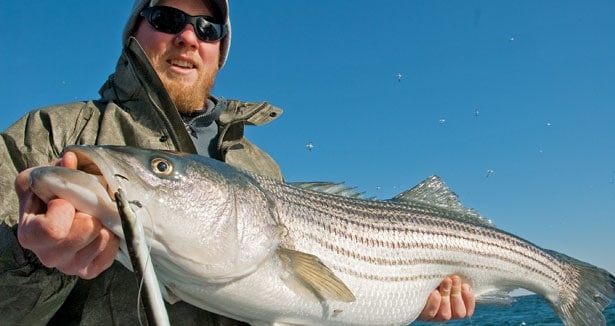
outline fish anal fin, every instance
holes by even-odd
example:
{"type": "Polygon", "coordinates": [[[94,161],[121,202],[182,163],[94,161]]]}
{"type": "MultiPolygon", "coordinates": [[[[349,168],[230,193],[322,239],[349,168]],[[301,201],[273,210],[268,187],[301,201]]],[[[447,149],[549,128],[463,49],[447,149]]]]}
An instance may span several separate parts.
{"type": "Polygon", "coordinates": [[[280,247],[277,251],[278,256],[289,276],[284,280],[288,287],[300,295],[314,297],[320,301],[327,300],[332,300],[344,302],[351,302],[356,300],[355,296],[349,288],[326,266],[322,262],[318,257],[310,254],[290,249],[280,247]]]}
{"type": "Polygon", "coordinates": [[[517,299],[513,298],[507,290],[502,290],[494,289],[492,290],[481,294],[476,297],[476,303],[486,305],[506,307],[510,307],[517,299]]]}

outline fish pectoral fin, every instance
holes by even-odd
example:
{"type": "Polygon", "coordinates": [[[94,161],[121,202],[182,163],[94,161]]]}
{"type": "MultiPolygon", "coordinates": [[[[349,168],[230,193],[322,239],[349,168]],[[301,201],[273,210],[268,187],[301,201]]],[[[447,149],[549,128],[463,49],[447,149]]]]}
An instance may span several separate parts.
{"type": "Polygon", "coordinates": [[[355,301],[355,297],[351,290],[326,266],[322,262],[317,256],[306,253],[281,247],[277,249],[277,254],[285,268],[289,273],[289,279],[285,280],[286,284],[294,291],[302,295],[307,290],[321,301],[327,299],[344,302],[350,302],[355,301]]]}

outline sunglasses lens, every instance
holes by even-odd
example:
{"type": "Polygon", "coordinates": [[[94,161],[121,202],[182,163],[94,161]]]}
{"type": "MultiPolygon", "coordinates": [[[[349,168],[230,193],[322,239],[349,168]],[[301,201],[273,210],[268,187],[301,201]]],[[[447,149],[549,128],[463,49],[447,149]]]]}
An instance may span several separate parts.
{"type": "Polygon", "coordinates": [[[186,23],[186,17],[181,11],[175,10],[166,10],[162,8],[156,8],[154,7],[148,18],[149,23],[155,28],[160,31],[166,33],[170,33],[175,34],[182,30],[186,23]]]}
{"type": "Polygon", "coordinates": [[[214,41],[219,40],[222,36],[222,30],[220,25],[211,23],[206,20],[202,18],[198,18],[196,23],[195,30],[199,38],[205,41],[214,41]]]}
{"type": "Polygon", "coordinates": [[[193,25],[198,38],[204,41],[211,42],[217,41],[223,38],[226,33],[224,26],[220,24],[210,22],[205,16],[190,16],[182,11],[175,8],[162,6],[148,7],[142,12],[142,16],[146,17],[149,24],[157,30],[164,33],[173,34],[178,33],[189,23],[193,25]]]}

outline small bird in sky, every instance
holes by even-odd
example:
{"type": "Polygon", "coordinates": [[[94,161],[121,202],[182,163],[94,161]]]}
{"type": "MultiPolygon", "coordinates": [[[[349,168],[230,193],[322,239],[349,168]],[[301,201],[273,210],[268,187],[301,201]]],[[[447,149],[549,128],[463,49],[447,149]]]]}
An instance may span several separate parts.
{"type": "Polygon", "coordinates": [[[313,151],[311,150],[315,147],[314,146],[312,142],[308,142],[306,145],[306,147],[308,151],[313,151]]]}
{"type": "Polygon", "coordinates": [[[399,73],[396,75],[398,82],[400,82],[401,81],[402,75],[403,74],[399,73]]]}

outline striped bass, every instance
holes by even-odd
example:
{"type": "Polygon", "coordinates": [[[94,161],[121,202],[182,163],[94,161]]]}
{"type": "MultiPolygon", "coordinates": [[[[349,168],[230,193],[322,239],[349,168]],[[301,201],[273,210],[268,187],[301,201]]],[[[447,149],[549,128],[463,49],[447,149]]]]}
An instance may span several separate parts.
{"type": "MultiPolygon", "coordinates": [[[[472,210],[463,207],[453,192],[437,177],[430,177],[415,187],[389,200],[362,199],[338,185],[325,183],[288,184],[236,169],[224,163],[201,156],[113,146],[70,146],[66,150],[77,154],[79,170],[42,166],[31,173],[31,189],[44,200],[60,197],[72,202],[77,209],[96,216],[119,237],[123,236],[113,194],[121,188],[144,227],[154,267],[166,301],[182,300],[206,310],[258,325],[341,325],[348,324],[379,325],[406,325],[416,319],[430,294],[447,275],[460,274],[473,288],[478,300],[496,297],[516,288],[523,288],[538,294],[548,302],[566,325],[606,325],[602,311],[615,295],[615,277],[604,270],[554,251],[547,250],[496,228],[472,210]]],[[[116,259],[131,267],[123,248],[116,259]]]]}

